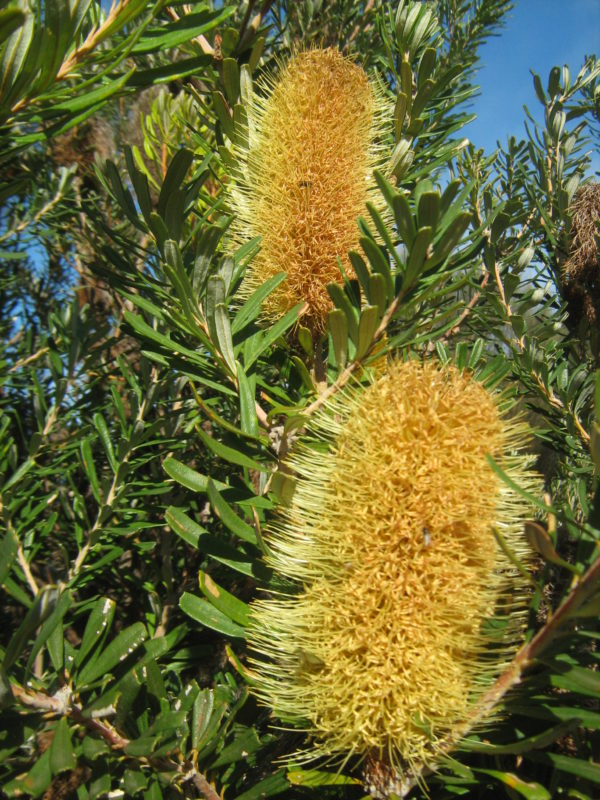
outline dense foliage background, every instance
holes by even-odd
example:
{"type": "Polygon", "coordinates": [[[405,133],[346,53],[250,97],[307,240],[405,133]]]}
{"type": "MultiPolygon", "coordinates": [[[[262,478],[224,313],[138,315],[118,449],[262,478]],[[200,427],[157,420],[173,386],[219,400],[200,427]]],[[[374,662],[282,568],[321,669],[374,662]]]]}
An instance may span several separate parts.
{"type": "Polygon", "coordinates": [[[540,556],[532,582],[529,646],[520,661],[529,668],[497,724],[480,736],[474,734],[428,782],[431,797],[594,798],[600,793],[600,689],[598,651],[600,501],[598,495],[600,386],[595,377],[599,357],[598,186],[590,176],[590,150],[600,151],[600,60],[592,55],[533,79],[539,104],[527,113],[527,140],[512,139],[491,154],[462,138],[482,46],[512,6],[508,0],[436,0],[430,3],[341,0],[176,3],[121,0],[109,9],[95,0],[4,1],[0,6],[0,488],[1,543],[0,795],[7,797],[168,798],[364,797],[360,765],[302,770],[281,761],[303,737],[271,728],[269,714],[248,695],[244,634],[249,602],[270,581],[261,530],[289,485],[273,472],[289,441],[322,401],[387,350],[448,358],[512,389],[533,425],[546,494],[535,499],[539,518],[527,531],[540,556]],[[260,304],[282,275],[242,302],[236,294],[258,241],[227,255],[227,185],[254,81],[299,47],[336,46],[378,74],[392,107],[385,163],[377,179],[388,212],[385,219],[372,207],[359,220],[361,252],[351,255],[358,279],[333,288],[328,332],[319,343],[297,322],[298,308],[268,327],[259,320],[260,304]]]}

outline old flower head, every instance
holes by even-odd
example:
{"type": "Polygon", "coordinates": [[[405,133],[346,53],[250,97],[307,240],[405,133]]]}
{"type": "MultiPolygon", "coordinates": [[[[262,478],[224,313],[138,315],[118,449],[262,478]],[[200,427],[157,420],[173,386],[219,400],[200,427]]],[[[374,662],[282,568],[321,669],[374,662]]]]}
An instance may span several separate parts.
{"type": "Polygon", "coordinates": [[[264,302],[263,311],[267,317],[278,317],[301,301],[306,303],[302,322],[316,331],[324,329],[330,303],[325,284],[334,281],[341,282],[340,262],[349,275],[353,273],[346,253],[357,246],[359,234],[356,221],[373,191],[372,172],[379,158],[377,141],[381,132],[384,102],[377,89],[360,67],[332,48],[299,53],[282,69],[276,80],[267,82],[255,92],[248,110],[248,140],[237,152],[239,165],[232,197],[234,216],[231,241],[237,246],[259,235],[262,239],[261,250],[250,266],[245,283],[246,290],[250,291],[281,271],[287,273],[287,280],[264,302]]]}
{"type": "Polygon", "coordinates": [[[295,494],[270,534],[271,564],[280,576],[290,579],[290,589],[255,602],[250,640],[257,677],[256,691],[279,719],[308,731],[311,744],[304,757],[343,758],[349,754],[378,758],[400,770],[432,765],[453,740],[466,732],[478,699],[510,659],[522,628],[525,590],[522,577],[497,542],[495,530],[518,556],[527,558],[527,548],[521,537],[524,510],[521,498],[496,476],[485,454],[489,454],[522,486],[535,482],[520,451],[525,431],[520,423],[506,419],[503,399],[490,394],[479,382],[455,368],[409,362],[394,362],[365,389],[350,391],[334,402],[313,424],[313,441],[298,448],[289,463],[298,477],[295,494]]]}

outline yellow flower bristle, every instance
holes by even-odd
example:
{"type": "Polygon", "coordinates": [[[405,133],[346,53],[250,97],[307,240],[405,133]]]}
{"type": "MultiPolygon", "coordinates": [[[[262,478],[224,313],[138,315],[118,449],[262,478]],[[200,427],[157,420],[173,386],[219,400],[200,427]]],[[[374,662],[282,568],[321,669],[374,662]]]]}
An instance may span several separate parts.
{"type": "Polygon", "coordinates": [[[312,747],[298,758],[375,756],[402,769],[416,765],[433,766],[449,741],[464,729],[477,701],[509,661],[521,634],[526,604],[526,581],[494,538],[494,528],[516,556],[526,561],[530,552],[522,534],[524,517],[532,511],[493,471],[485,455],[490,454],[510,477],[527,490],[538,485],[528,468],[529,457],[520,452],[527,437],[523,424],[505,419],[505,402],[458,368],[395,361],[364,390],[353,389],[337,396],[312,424],[312,440],[296,449],[287,465],[297,476],[297,491],[270,531],[270,564],[278,574],[302,585],[255,602],[249,639],[257,678],[255,691],[279,719],[308,731],[312,747]]]}
{"type": "Polygon", "coordinates": [[[249,266],[243,288],[248,294],[276,274],[286,271],[287,279],[264,301],[263,312],[267,318],[278,318],[301,301],[307,303],[302,322],[314,331],[323,331],[331,304],[326,288],[326,283],[342,281],[338,258],[349,276],[354,275],[347,253],[358,246],[359,233],[356,220],[364,212],[367,200],[372,199],[378,205],[372,173],[378,162],[385,101],[363,69],[334,49],[315,50],[298,53],[281,71],[276,81],[264,82],[262,96],[255,92],[248,108],[248,145],[237,152],[239,166],[231,196],[234,215],[231,244],[238,246],[258,235],[262,238],[261,250],[249,266]]]}

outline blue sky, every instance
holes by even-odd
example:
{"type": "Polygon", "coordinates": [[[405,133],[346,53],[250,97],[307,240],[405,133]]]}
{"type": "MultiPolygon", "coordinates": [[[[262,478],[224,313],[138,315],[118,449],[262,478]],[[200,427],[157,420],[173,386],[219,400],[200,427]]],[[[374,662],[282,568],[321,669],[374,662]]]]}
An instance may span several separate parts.
{"type": "MultiPolygon", "coordinates": [[[[517,0],[515,7],[506,18],[506,23],[499,36],[489,39],[482,49],[482,65],[476,80],[481,86],[481,96],[476,99],[471,110],[478,115],[478,119],[465,128],[465,134],[478,146],[493,150],[498,139],[504,144],[510,134],[520,138],[525,137],[523,104],[527,106],[537,120],[542,120],[542,107],[535,96],[530,69],[539,73],[545,88],[550,69],[555,65],[568,64],[572,75],[576,75],[583,63],[584,55],[600,54],[600,0],[517,0]]],[[[594,160],[594,169],[600,169],[600,159],[597,155],[594,160]]]]}

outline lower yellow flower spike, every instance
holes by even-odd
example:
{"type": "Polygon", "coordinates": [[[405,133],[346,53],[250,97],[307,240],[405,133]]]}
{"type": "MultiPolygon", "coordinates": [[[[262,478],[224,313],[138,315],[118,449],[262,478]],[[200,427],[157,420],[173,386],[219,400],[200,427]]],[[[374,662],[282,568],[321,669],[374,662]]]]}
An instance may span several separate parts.
{"type": "Polygon", "coordinates": [[[366,388],[339,394],[313,422],[311,440],[295,450],[287,465],[299,476],[295,494],[270,533],[271,565],[281,577],[291,579],[289,591],[274,592],[254,604],[250,640],[257,680],[254,690],[280,720],[309,732],[311,748],[295,757],[304,760],[322,757],[341,761],[350,755],[378,759],[401,772],[433,767],[450,742],[465,734],[478,699],[507,665],[521,637],[527,603],[526,581],[498,543],[494,530],[516,556],[526,562],[529,555],[522,524],[532,509],[492,471],[486,453],[521,487],[535,491],[539,485],[522,450],[528,439],[525,425],[506,418],[507,400],[488,392],[477,380],[453,367],[395,361],[366,388]]]}

